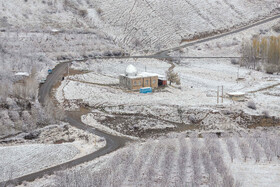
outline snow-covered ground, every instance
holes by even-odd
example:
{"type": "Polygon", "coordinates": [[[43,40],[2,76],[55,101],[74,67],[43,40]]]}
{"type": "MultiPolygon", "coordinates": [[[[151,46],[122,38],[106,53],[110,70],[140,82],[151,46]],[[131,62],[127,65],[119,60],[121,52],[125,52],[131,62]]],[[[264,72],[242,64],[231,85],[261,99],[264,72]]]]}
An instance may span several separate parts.
{"type": "Polygon", "coordinates": [[[97,136],[72,127],[66,124],[60,126],[56,125],[48,126],[44,128],[35,130],[33,134],[40,133],[38,137],[32,140],[28,140],[24,138],[27,134],[26,133],[20,134],[14,137],[4,139],[0,141],[0,167],[3,171],[0,175],[0,181],[3,181],[25,175],[31,173],[72,160],[89,154],[105,146],[107,142],[102,138],[97,136]]]}
{"type": "MultiPolygon", "coordinates": [[[[93,33],[107,40],[113,41],[116,46],[128,51],[134,50],[138,53],[145,50],[156,51],[167,48],[179,46],[183,39],[190,39],[203,33],[210,33],[214,31],[221,31],[242,26],[274,14],[279,6],[278,0],[236,0],[232,1],[224,0],[204,1],[186,0],[166,1],[168,0],[156,1],[151,0],[131,1],[126,2],[119,0],[102,1],[100,0],[89,1],[85,0],[72,0],[60,1],[48,0],[42,1],[30,0],[26,1],[16,0],[7,2],[2,0],[0,2],[1,14],[0,28],[7,30],[17,30],[25,32],[29,30],[50,32],[51,31],[86,32],[93,33]],[[130,46],[129,50],[126,46],[130,46]]],[[[69,40],[69,37],[65,36],[69,40]]]]}
{"type": "MultiPolygon", "coordinates": [[[[62,1],[52,0],[39,1],[35,0],[16,0],[10,1],[0,0],[0,55],[3,62],[0,66],[0,78],[8,85],[12,85],[12,71],[25,71],[30,73],[33,66],[37,71],[39,81],[47,76],[47,69],[52,68],[60,61],[71,59],[117,54],[147,54],[185,44],[184,40],[190,40],[221,32],[238,28],[274,14],[279,8],[279,0],[223,0],[203,1],[189,0],[161,1],[147,0],[131,1],[111,0],[107,1],[95,0],[66,0],[62,1]]],[[[237,131],[245,127],[246,122],[252,121],[253,116],[267,114],[279,117],[280,111],[280,80],[279,75],[269,75],[232,64],[229,59],[183,59],[175,66],[174,71],[179,73],[181,80],[181,86],[170,86],[145,95],[118,87],[118,75],[123,73],[129,63],[135,65],[140,73],[145,71],[164,75],[173,63],[152,59],[124,59],[120,60],[90,60],[86,62],[74,62],[72,68],[79,70],[86,70],[86,74],[79,74],[66,77],[54,95],[59,103],[67,109],[74,110],[81,105],[91,107],[91,112],[82,117],[83,122],[96,128],[117,135],[125,134],[134,135],[129,131],[140,132],[154,130],[163,131],[169,129],[183,131],[200,123],[202,130],[216,129],[220,130],[237,131]],[[245,102],[234,102],[226,97],[223,104],[217,105],[216,91],[218,86],[223,86],[225,95],[229,92],[246,92],[245,102]],[[249,99],[256,103],[256,111],[247,107],[249,99]],[[236,78],[243,78],[239,82],[236,78]]],[[[266,144],[250,144],[247,162],[241,154],[236,139],[233,144],[238,156],[231,162],[225,143],[222,139],[215,143],[221,144],[221,156],[213,154],[213,150],[207,148],[210,142],[198,140],[199,147],[196,140],[159,139],[143,144],[134,145],[83,166],[81,175],[83,180],[94,180],[91,184],[98,181],[107,186],[113,184],[117,186],[134,184],[163,186],[167,184],[175,186],[184,182],[191,186],[194,182],[204,186],[211,182],[215,182],[221,186],[229,186],[223,182],[233,181],[244,186],[279,186],[279,159],[274,156],[270,162],[266,157],[266,144]],[[225,165],[219,165],[214,159],[224,160],[225,165]],[[256,150],[261,156],[261,160],[257,162],[256,150]],[[180,168],[180,163],[187,164],[186,168],[180,168]],[[210,163],[211,171],[207,171],[207,163],[210,163]],[[199,154],[195,155],[195,149],[199,149],[199,154]],[[211,172],[215,176],[210,181],[211,172]],[[205,150],[212,160],[204,154],[205,150]],[[100,160],[105,166],[98,165],[100,160]],[[113,168],[116,170],[112,171],[105,168],[113,168]],[[227,170],[224,174],[221,168],[227,170]],[[189,148],[188,153],[184,152],[189,148]]],[[[23,140],[23,134],[4,140],[9,142],[0,146],[0,167],[3,171],[0,180],[5,180],[40,170],[93,152],[105,145],[104,139],[67,127],[46,127],[40,134],[39,139],[30,141],[23,140]],[[96,142],[97,146],[91,146],[96,142]]],[[[270,29],[278,20],[270,22],[236,34],[194,46],[169,53],[172,56],[240,56],[239,52],[243,39],[250,39],[253,34],[276,34],[270,29]]],[[[19,117],[22,111],[10,113],[6,109],[0,112],[1,122],[0,127],[5,126],[4,131],[11,131],[13,124],[10,119],[19,117]]],[[[44,186],[51,186],[63,182],[59,177],[44,186]]],[[[36,181],[35,186],[45,185],[36,181]]],[[[279,142],[276,135],[274,141],[279,142]]]]}
{"type": "MultiPolygon", "coordinates": [[[[174,71],[179,73],[181,80],[181,84],[180,89],[170,86],[162,90],[156,91],[151,94],[142,94],[135,92],[130,92],[115,85],[118,81],[118,75],[124,72],[126,67],[130,64],[136,65],[138,72],[145,71],[145,66],[147,71],[164,75],[170,66],[168,62],[158,60],[140,59],[136,60],[128,60],[124,61],[120,60],[94,60],[84,63],[80,62],[72,65],[74,69],[93,71],[84,75],[81,74],[70,77],[63,81],[56,94],[56,97],[61,104],[66,100],[81,100],[93,107],[102,106],[115,106],[126,105],[135,106],[139,105],[152,106],[210,106],[215,106],[217,103],[217,86],[224,86],[224,106],[234,106],[246,108],[246,103],[234,103],[227,97],[226,93],[233,92],[242,92],[246,93],[247,100],[254,100],[262,110],[270,110],[272,115],[279,115],[279,110],[278,96],[266,96],[265,100],[259,99],[263,94],[258,91],[280,83],[280,77],[277,75],[270,75],[231,64],[230,60],[226,59],[182,59],[179,65],[175,66],[174,71]],[[241,77],[243,80],[236,80],[241,77]]],[[[273,91],[272,88],[265,91],[268,92],[273,91]]]]}
{"type": "MultiPolygon", "coordinates": [[[[248,29],[219,38],[215,39],[188,47],[184,47],[178,51],[170,51],[169,55],[177,57],[183,56],[182,57],[186,56],[197,57],[241,57],[240,53],[243,42],[249,41],[254,36],[270,36],[272,35],[277,36],[280,34],[273,30],[273,27],[278,24],[279,24],[280,18],[258,25],[248,29]]],[[[189,44],[187,42],[182,44],[189,44]]],[[[188,42],[191,43],[193,42],[188,42]]]]}
{"type": "Polygon", "coordinates": [[[157,140],[149,140],[144,143],[136,143],[104,157],[67,171],[63,171],[57,175],[35,181],[35,183],[27,184],[27,186],[34,186],[34,184],[41,186],[49,185],[54,186],[59,183],[67,186],[71,183],[86,184],[109,186],[115,185],[120,186],[140,186],[144,185],[155,186],[207,186],[211,184],[214,186],[242,186],[246,187],[255,186],[259,187],[268,186],[279,186],[280,182],[280,173],[279,152],[279,138],[277,133],[271,131],[266,134],[259,133],[257,137],[246,135],[240,137],[236,136],[219,138],[203,134],[201,135],[205,138],[196,138],[193,134],[191,138],[182,138],[180,134],[178,138],[164,138],[157,140]],[[115,167],[113,172],[110,168],[115,167]],[[67,175],[68,181],[64,180],[67,175]]]}
{"type": "Polygon", "coordinates": [[[122,43],[128,44],[131,48],[151,50],[151,51],[178,46],[183,39],[192,39],[193,37],[202,33],[210,33],[214,31],[219,31],[241,25],[247,25],[249,22],[263,18],[273,13],[279,5],[278,0],[267,0],[263,1],[253,0],[237,0],[231,1],[225,0],[203,1],[190,0],[162,1],[145,0],[124,2],[125,1],[117,0],[106,1],[96,0],[95,3],[100,13],[99,17],[94,16],[93,19],[103,20],[102,24],[97,24],[97,26],[105,30],[122,43]]]}
{"type": "Polygon", "coordinates": [[[21,176],[41,170],[70,160],[74,158],[79,152],[77,148],[70,144],[53,145],[41,144],[34,144],[30,145],[22,145],[16,146],[0,147],[0,159],[1,157],[0,166],[1,170],[0,175],[0,181],[3,181],[21,176]]]}

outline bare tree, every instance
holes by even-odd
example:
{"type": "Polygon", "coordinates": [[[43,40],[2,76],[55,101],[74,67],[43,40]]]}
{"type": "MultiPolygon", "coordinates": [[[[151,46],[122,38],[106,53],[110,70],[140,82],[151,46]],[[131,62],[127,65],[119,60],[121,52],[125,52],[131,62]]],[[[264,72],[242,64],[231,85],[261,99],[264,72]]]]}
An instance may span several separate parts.
{"type": "Polygon", "coordinates": [[[167,142],[166,150],[164,155],[164,159],[161,167],[163,175],[163,185],[168,183],[170,176],[170,174],[169,176],[171,170],[172,170],[174,154],[175,150],[175,147],[171,144],[167,142]]]}
{"type": "Polygon", "coordinates": [[[205,146],[201,149],[203,150],[201,154],[202,158],[202,162],[204,166],[206,174],[208,174],[208,182],[209,186],[217,186],[218,184],[217,171],[212,162],[208,151],[207,152],[207,148],[206,146],[208,145],[203,145],[205,146]]]}
{"type": "Polygon", "coordinates": [[[179,143],[180,149],[178,161],[179,171],[178,170],[180,179],[181,182],[180,182],[182,186],[186,186],[185,181],[186,170],[187,158],[189,154],[189,151],[187,146],[186,141],[185,135],[184,135],[180,137],[179,138],[179,143]]]}
{"type": "Polygon", "coordinates": [[[201,171],[199,159],[200,159],[199,151],[200,145],[198,139],[199,138],[192,137],[191,140],[192,145],[191,152],[191,161],[193,169],[193,174],[192,183],[196,186],[198,186],[200,184],[201,176],[201,171]]]}
{"type": "Polygon", "coordinates": [[[264,150],[264,152],[266,156],[266,157],[269,162],[272,161],[273,157],[275,156],[275,152],[273,151],[275,143],[275,140],[269,138],[269,134],[265,132],[263,132],[257,140],[257,141],[261,146],[264,150]]]}
{"type": "Polygon", "coordinates": [[[259,146],[257,145],[256,138],[252,137],[247,137],[247,141],[249,142],[249,145],[252,151],[253,157],[254,157],[256,162],[259,162],[261,157],[260,152],[259,146]]]}
{"type": "Polygon", "coordinates": [[[229,153],[231,160],[232,163],[233,161],[233,160],[236,156],[234,143],[232,138],[228,137],[229,138],[225,138],[227,146],[227,149],[229,153]]]}
{"type": "Polygon", "coordinates": [[[170,85],[175,82],[177,85],[178,85],[182,84],[180,83],[180,79],[179,74],[174,72],[173,69],[170,68],[167,72],[166,70],[166,75],[168,82],[169,80],[170,85]]]}
{"type": "Polygon", "coordinates": [[[242,156],[245,162],[246,162],[246,161],[248,157],[250,152],[249,150],[249,146],[246,140],[243,139],[245,138],[237,138],[239,147],[241,151],[242,156]]]}

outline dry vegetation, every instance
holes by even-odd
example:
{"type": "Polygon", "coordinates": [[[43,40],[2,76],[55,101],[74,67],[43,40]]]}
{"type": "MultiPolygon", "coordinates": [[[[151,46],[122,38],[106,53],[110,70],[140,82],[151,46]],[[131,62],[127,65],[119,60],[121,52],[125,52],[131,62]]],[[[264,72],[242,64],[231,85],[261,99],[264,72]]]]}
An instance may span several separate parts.
{"type": "Polygon", "coordinates": [[[138,147],[140,145],[131,145],[115,154],[98,169],[91,168],[90,166],[83,169],[71,171],[61,172],[57,174],[54,186],[135,186],[225,186],[229,187],[234,186],[243,186],[242,181],[242,176],[237,178],[234,172],[231,168],[232,164],[242,168],[243,164],[251,163],[262,164],[273,162],[278,164],[280,154],[279,139],[277,135],[273,135],[269,133],[254,133],[254,136],[242,135],[226,136],[219,138],[214,134],[202,134],[203,138],[198,138],[194,135],[187,139],[183,136],[176,138],[155,140],[151,140],[138,147]]]}
{"type": "Polygon", "coordinates": [[[45,106],[41,106],[37,99],[38,95],[38,87],[39,87],[37,79],[36,70],[33,68],[30,76],[14,80],[10,80],[10,79],[4,76],[0,84],[0,131],[1,129],[0,137],[4,136],[3,137],[21,132],[32,132],[34,129],[48,125],[64,118],[64,113],[62,109],[57,108],[50,99],[45,106]]]}
{"type": "Polygon", "coordinates": [[[280,71],[280,36],[276,37],[277,36],[271,36],[269,37],[253,37],[251,41],[247,42],[248,41],[244,42],[242,50],[241,49],[243,59],[242,60],[243,65],[244,65],[250,68],[257,69],[263,69],[268,73],[279,73],[280,71]]]}

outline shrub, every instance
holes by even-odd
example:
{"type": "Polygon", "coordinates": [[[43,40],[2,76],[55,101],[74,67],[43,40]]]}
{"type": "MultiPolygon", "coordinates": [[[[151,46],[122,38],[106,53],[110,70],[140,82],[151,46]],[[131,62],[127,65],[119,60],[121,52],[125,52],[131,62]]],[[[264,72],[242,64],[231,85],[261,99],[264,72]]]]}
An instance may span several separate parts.
{"type": "Polygon", "coordinates": [[[280,23],[277,24],[272,27],[272,28],[275,32],[280,33],[280,23]]]}
{"type": "Polygon", "coordinates": [[[196,116],[192,114],[192,116],[191,114],[188,118],[192,124],[198,123],[197,122],[196,116]]]}
{"type": "Polygon", "coordinates": [[[85,9],[81,9],[83,10],[79,10],[79,15],[82,17],[86,17],[88,15],[88,11],[85,9]]]}
{"type": "Polygon", "coordinates": [[[265,64],[264,68],[266,73],[271,74],[278,72],[279,72],[279,68],[280,70],[279,66],[278,68],[277,65],[271,64],[265,64]]]}
{"type": "Polygon", "coordinates": [[[231,59],[231,64],[235,65],[239,64],[238,60],[236,59],[231,59]]]}
{"type": "Polygon", "coordinates": [[[101,10],[103,9],[99,8],[98,7],[97,12],[100,16],[101,15],[103,11],[101,10]]]}
{"type": "Polygon", "coordinates": [[[247,104],[247,107],[252,109],[255,110],[256,110],[256,106],[254,102],[253,101],[249,101],[247,104]]]}
{"type": "Polygon", "coordinates": [[[263,117],[264,115],[267,119],[270,115],[269,114],[269,111],[265,110],[263,112],[262,110],[263,117]]]}

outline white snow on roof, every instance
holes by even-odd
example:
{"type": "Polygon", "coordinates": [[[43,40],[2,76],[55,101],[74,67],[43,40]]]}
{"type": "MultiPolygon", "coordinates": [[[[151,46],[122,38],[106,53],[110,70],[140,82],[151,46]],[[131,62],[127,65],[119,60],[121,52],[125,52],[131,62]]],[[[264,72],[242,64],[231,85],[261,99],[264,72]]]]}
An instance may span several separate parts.
{"type": "Polygon", "coordinates": [[[230,92],[226,94],[229,94],[227,95],[234,96],[244,96],[246,94],[243,92],[230,92]]]}
{"type": "Polygon", "coordinates": [[[51,29],[51,32],[60,32],[60,30],[56,29],[51,29]]]}
{"type": "Polygon", "coordinates": [[[128,77],[132,78],[136,78],[151,77],[158,76],[159,79],[166,80],[166,77],[164,75],[160,75],[156,73],[142,72],[141,73],[134,75],[127,75],[127,73],[124,75],[125,74],[121,74],[121,76],[128,76],[128,77]]]}
{"type": "Polygon", "coordinates": [[[138,76],[146,77],[157,76],[159,75],[155,73],[143,72],[138,74],[140,75],[138,76]]]}
{"type": "Polygon", "coordinates": [[[18,72],[14,74],[17,76],[29,76],[29,73],[25,72],[18,72]]]}

